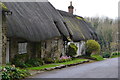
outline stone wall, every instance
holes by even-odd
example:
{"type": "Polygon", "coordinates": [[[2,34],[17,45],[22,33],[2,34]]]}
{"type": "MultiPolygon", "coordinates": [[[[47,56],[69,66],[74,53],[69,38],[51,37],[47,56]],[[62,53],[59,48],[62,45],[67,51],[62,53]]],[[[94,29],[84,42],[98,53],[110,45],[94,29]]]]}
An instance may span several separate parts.
{"type": "Polygon", "coordinates": [[[7,31],[6,19],[5,15],[0,15],[0,64],[5,64],[6,62],[6,49],[7,39],[6,35],[7,31]]]}
{"type": "Polygon", "coordinates": [[[39,41],[38,43],[28,42],[27,47],[27,54],[29,54],[29,58],[41,58],[41,43],[39,41]]]}
{"type": "Polygon", "coordinates": [[[4,22],[2,28],[2,63],[5,64],[6,64],[6,53],[7,41],[7,35],[6,37],[7,30],[7,26],[6,22],[4,22]]]}
{"type": "Polygon", "coordinates": [[[56,58],[60,58],[60,55],[64,52],[63,41],[62,39],[50,39],[52,40],[48,40],[41,42],[41,57],[44,58],[50,58],[55,59],[56,58]]]}
{"type": "Polygon", "coordinates": [[[0,14],[0,67],[2,64],[2,16],[0,14]]]}
{"type": "MultiPolygon", "coordinates": [[[[24,54],[28,54],[27,58],[29,59],[36,58],[40,58],[41,56],[41,43],[39,43],[27,42],[27,53],[24,54]]],[[[9,43],[10,45],[9,46],[9,50],[10,54],[9,52],[10,61],[12,61],[14,59],[15,55],[19,54],[18,51],[18,44],[20,43],[19,39],[12,39],[14,38],[10,39],[9,43]]]]}
{"type": "Polygon", "coordinates": [[[10,40],[9,44],[10,42],[9,47],[10,52],[9,50],[10,53],[9,54],[10,59],[9,57],[10,61],[12,61],[15,55],[18,54],[18,43],[17,39],[10,39],[10,40]]]}
{"type": "MultiPolygon", "coordinates": [[[[36,42],[38,43],[32,42],[27,42],[27,54],[28,54],[27,58],[29,59],[38,58],[50,58],[54,59],[55,58],[59,58],[60,56],[64,51],[63,40],[61,39],[56,39],[58,40],[53,39],[52,40],[48,40],[41,42],[36,42]]],[[[18,43],[20,42],[19,39],[12,39],[14,38],[10,39],[9,43],[10,45],[9,46],[9,50],[10,54],[9,52],[10,60],[11,62],[14,58],[16,54],[20,54],[18,52],[18,43]]]]}

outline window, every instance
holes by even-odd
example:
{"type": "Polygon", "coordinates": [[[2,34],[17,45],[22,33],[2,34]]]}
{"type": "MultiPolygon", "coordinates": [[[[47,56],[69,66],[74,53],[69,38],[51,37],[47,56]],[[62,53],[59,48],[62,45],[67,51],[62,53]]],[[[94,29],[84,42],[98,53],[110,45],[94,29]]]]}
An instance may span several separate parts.
{"type": "Polygon", "coordinates": [[[44,42],[45,49],[47,49],[47,42],[44,42]]]}
{"type": "Polygon", "coordinates": [[[58,40],[55,40],[54,49],[54,53],[57,49],[58,51],[58,40]]]}
{"type": "Polygon", "coordinates": [[[22,54],[27,53],[27,43],[19,43],[18,46],[18,50],[19,54],[22,54]]]}

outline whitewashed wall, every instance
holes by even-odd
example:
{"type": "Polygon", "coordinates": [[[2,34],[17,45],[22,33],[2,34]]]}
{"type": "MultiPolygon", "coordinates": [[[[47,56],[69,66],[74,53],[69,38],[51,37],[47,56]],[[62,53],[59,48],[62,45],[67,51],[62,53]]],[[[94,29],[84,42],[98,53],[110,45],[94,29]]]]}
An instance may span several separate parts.
{"type": "Polygon", "coordinates": [[[78,48],[77,53],[76,57],[77,56],[84,54],[85,54],[85,42],[83,41],[79,41],[81,42],[68,42],[68,45],[70,45],[70,43],[74,43],[78,48]]]}

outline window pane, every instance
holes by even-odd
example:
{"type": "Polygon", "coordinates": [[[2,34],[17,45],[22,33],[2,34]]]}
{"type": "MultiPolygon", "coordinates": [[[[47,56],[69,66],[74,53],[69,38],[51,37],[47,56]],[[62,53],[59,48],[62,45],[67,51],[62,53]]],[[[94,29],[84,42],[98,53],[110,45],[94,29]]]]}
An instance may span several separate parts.
{"type": "Polygon", "coordinates": [[[27,53],[27,43],[19,43],[18,46],[18,50],[19,54],[27,53]]]}

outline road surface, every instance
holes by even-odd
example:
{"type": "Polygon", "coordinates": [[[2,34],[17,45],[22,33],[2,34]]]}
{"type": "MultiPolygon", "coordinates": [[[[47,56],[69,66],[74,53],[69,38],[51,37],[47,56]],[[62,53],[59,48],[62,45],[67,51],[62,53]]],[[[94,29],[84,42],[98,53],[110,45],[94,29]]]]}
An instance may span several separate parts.
{"type": "Polygon", "coordinates": [[[70,67],[61,69],[59,70],[48,71],[29,77],[32,78],[118,78],[118,58],[111,58],[113,59],[109,59],[102,61],[92,63],[82,64],[75,66],[70,67]]]}

